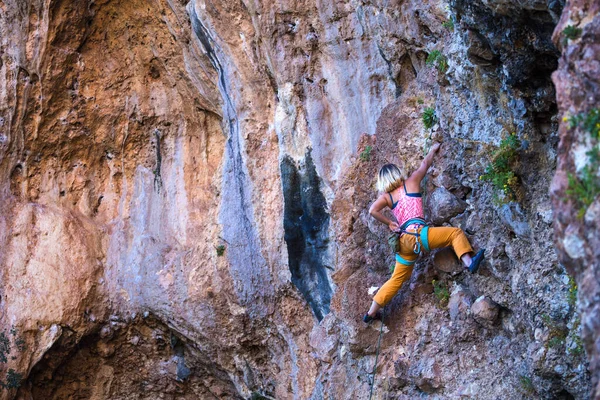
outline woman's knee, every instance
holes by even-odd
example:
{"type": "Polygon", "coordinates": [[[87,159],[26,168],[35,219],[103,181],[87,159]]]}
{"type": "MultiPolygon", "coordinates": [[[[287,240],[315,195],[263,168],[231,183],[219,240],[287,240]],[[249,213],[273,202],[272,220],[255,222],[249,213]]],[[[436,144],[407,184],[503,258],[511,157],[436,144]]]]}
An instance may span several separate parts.
{"type": "Polygon", "coordinates": [[[458,227],[453,227],[452,230],[451,237],[454,238],[461,235],[464,235],[464,233],[462,229],[458,227]]]}

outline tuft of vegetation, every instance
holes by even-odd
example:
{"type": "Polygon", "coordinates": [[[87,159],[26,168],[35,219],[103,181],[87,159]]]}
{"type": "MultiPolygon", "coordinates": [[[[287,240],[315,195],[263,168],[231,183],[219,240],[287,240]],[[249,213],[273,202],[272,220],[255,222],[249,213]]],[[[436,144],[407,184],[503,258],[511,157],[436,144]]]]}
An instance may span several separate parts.
{"type": "Polygon", "coordinates": [[[424,104],[424,100],[420,97],[417,98],[417,103],[420,105],[424,104]]]}
{"type": "Polygon", "coordinates": [[[531,394],[535,393],[535,389],[532,382],[531,378],[528,377],[524,375],[520,375],[519,380],[520,386],[521,384],[521,389],[527,394],[531,394]]]}
{"type": "Polygon", "coordinates": [[[454,21],[451,19],[448,20],[442,23],[442,26],[447,29],[451,31],[455,30],[454,29],[454,21]]]}
{"type": "MultiPolygon", "coordinates": [[[[8,333],[5,331],[0,332],[0,364],[4,364],[8,362],[8,357],[10,356],[11,360],[15,360],[17,356],[10,354],[13,350],[13,343],[17,350],[22,351],[26,350],[25,341],[20,337],[18,337],[18,332],[13,326],[8,333]]],[[[7,372],[4,380],[0,378],[0,389],[12,389],[19,388],[22,382],[23,375],[10,368],[7,372]]]]}
{"type": "Polygon", "coordinates": [[[553,348],[561,346],[563,343],[564,345],[564,340],[559,337],[555,336],[553,336],[548,340],[547,345],[548,348],[553,348]]]}
{"type": "Polygon", "coordinates": [[[577,39],[581,34],[582,33],[582,29],[571,25],[568,25],[562,32],[565,38],[571,40],[577,39]]]}
{"type": "Polygon", "coordinates": [[[22,382],[23,376],[22,374],[18,373],[13,369],[12,368],[8,370],[6,378],[6,382],[2,381],[0,381],[0,386],[4,389],[15,389],[20,387],[22,382]]]}
{"type": "Polygon", "coordinates": [[[0,363],[5,363],[8,361],[7,358],[10,353],[11,349],[10,339],[9,338],[6,334],[5,332],[0,332],[0,363]]]}
{"type": "Polygon", "coordinates": [[[569,127],[572,129],[579,127],[590,133],[594,139],[600,139],[600,108],[594,108],[586,113],[582,113],[569,117],[564,117],[569,123],[569,127]]]}
{"type": "Polygon", "coordinates": [[[220,245],[215,247],[217,255],[218,257],[223,256],[226,248],[225,245],[220,245]]]}
{"type": "Polygon", "coordinates": [[[437,117],[436,117],[434,108],[430,107],[428,107],[423,110],[422,116],[422,120],[423,124],[426,129],[429,129],[433,127],[437,121],[437,117]]]}
{"type": "Polygon", "coordinates": [[[574,355],[575,356],[579,356],[583,354],[584,352],[583,342],[581,338],[580,338],[578,334],[574,335],[573,340],[574,346],[568,350],[570,354],[574,355]]]}
{"type": "Polygon", "coordinates": [[[588,132],[591,136],[594,143],[592,149],[586,153],[589,158],[589,163],[577,174],[568,174],[568,185],[566,194],[578,205],[579,209],[577,214],[578,218],[583,218],[587,209],[600,193],[600,179],[598,175],[600,171],[600,149],[596,142],[600,137],[600,108],[594,108],[587,112],[578,114],[570,117],[566,115],[563,119],[564,122],[568,122],[570,129],[580,128],[588,132]]]}
{"type": "Polygon", "coordinates": [[[363,161],[369,161],[370,159],[371,154],[372,150],[372,146],[369,145],[365,147],[365,149],[361,152],[360,157],[360,159],[363,161]]]}
{"type": "Polygon", "coordinates": [[[494,153],[491,159],[491,163],[487,166],[484,174],[480,176],[480,180],[488,181],[492,183],[494,187],[502,192],[505,198],[509,201],[515,200],[517,196],[518,182],[518,178],[513,169],[518,156],[518,150],[521,146],[521,142],[514,133],[501,141],[499,148],[494,153]]]}
{"type": "Polygon", "coordinates": [[[578,206],[577,217],[581,219],[585,214],[586,210],[600,193],[600,178],[597,176],[600,169],[600,149],[595,148],[587,153],[590,161],[581,171],[579,175],[568,173],[568,185],[566,193],[578,206]]]}
{"type": "Polygon", "coordinates": [[[575,279],[571,276],[569,274],[569,281],[568,302],[571,310],[573,311],[575,308],[576,303],[577,299],[578,288],[575,279]]]}
{"type": "Polygon", "coordinates": [[[546,349],[552,348],[560,346],[564,343],[570,331],[564,326],[560,324],[555,321],[547,314],[542,314],[542,320],[547,327],[549,331],[548,340],[545,344],[546,349]]]}
{"type": "Polygon", "coordinates": [[[432,280],[432,284],[434,288],[434,294],[436,297],[440,305],[444,306],[448,303],[450,296],[449,290],[445,284],[436,280],[432,280]]]}
{"type": "Polygon", "coordinates": [[[448,66],[447,59],[439,50],[433,50],[428,56],[425,63],[429,66],[435,66],[439,71],[443,73],[447,70],[448,66]]]}
{"type": "Polygon", "coordinates": [[[390,274],[393,274],[395,270],[395,262],[394,264],[390,265],[389,272],[390,270],[390,274]]]}
{"type": "Polygon", "coordinates": [[[575,356],[583,355],[584,351],[583,342],[579,334],[579,329],[581,321],[579,316],[577,316],[573,324],[573,326],[570,332],[570,335],[572,339],[572,345],[567,350],[567,352],[575,356]]]}

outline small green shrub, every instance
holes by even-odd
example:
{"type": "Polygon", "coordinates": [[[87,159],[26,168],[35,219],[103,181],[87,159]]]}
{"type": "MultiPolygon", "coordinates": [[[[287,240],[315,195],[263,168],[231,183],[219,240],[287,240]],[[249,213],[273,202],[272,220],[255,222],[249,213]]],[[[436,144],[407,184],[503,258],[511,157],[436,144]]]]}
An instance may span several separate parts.
{"type": "MultiPolygon", "coordinates": [[[[18,337],[18,332],[13,326],[8,333],[5,331],[0,332],[0,364],[4,364],[8,362],[8,358],[13,350],[10,337],[12,337],[17,350],[22,351],[26,348],[24,340],[20,337],[18,337]]],[[[0,388],[5,389],[12,389],[20,387],[23,378],[22,374],[16,372],[15,370],[11,368],[7,371],[5,379],[6,380],[0,379],[0,388]]],[[[17,356],[13,355],[10,359],[15,360],[17,356]]]]}
{"type": "Polygon", "coordinates": [[[5,363],[8,361],[7,358],[10,353],[11,349],[10,339],[9,338],[6,334],[5,332],[0,332],[0,363],[5,363]]]}
{"type": "Polygon", "coordinates": [[[218,245],[220,246],[216,246],[216,251],[218,257],[223,256],[226,248],[225,245],[218,245]]]}
{"type": "Polygon", "coordinates": [[[566,39],[572,40],[577,39],[581,34],[583,29],[568,25],[562,32],[566,39]]]}
{"type": "Polygon", "coordinates": [[[441,72],[446,72],[448,65],[446,56],[445,56],[438,50],[433,50],[428,56],[426,60],[426,64],[429,66],[434,66],[441,72]]]}
{"type": "Polygon", "coordinates": [[[513,170],[518,154],[518,150],[521,145],[521,142],[514,133],[501,141],[499,148],[494,153],[491,159],[491,163],[487,166],[484,174],[480,176],[480,179],[491,182],[496,189],[500,190],[508,201],[515,200],[517,196],[518,182],[518,178],[513,170]]]}
{"type": "Polygon", "coordinates": [[[577,218],[583,218],[587,209],[593,202],[600,193],[600,178],[597,176],[600,169],[600,151],[597,147],[587,153],[589,157],[590,161],[581,171],[579,175],[568,173],[568,185],[566,194],[577,204],[578,208],[577,218]]]}
{"type": "Polygon", "coordinates": [[[576,305],[578,289],[577,284],[573,277],[569,276],[569,281],[568,302],[571,309],[572,310],[574,310],[576,305]]]}
{"type": "Polygon", "coordinates": [[[432,280],[432,284],[434,288],[434,293],[439,303],[444,306],[448,303],[450,296],[449,290],[443,282],[440,282],[436,280],[432,280]]]}
{"type": "Polygon", "coordinates": [[[549,331],[548,340],[545,345],[546,348],[553,348],[562,345],[569,334],[569,330],[564,326],[558,323],[547,314],[542,314],[542,320],[547,327],[549,331]]]}
{"type": "Polygon", "coordinates": [[[580,127],[591,134],[593,138],[600,139],[600,109],[594,108],[586,113],[582,113],[569,117],[564,117],[569,122],[571,129],[578,127],[580,127]]]}
{"type": "Polygon", "coordinates": [[[564,342],[564,340],[559,337],[555,336],[553,336],[548,340],[547,345],[548,348],[553,348],[561,346],[564,342]]]}
{"type": "Polygon", "coordinates": [[[423,110],[422,117],[422,122],[426,129],[429,129],[433,127],[437,121],[437,117],[436,117],[434,108],[430,107],[428,107],[423,110]]]}
{"type": "Polygon", "coordinates": [[[372,150],[372,146],[369,145],[365,147],[365,149],[361,152],[360,157],[360,159],[363,161],[369,161],[370,159],[371,154],[372,150]]]}
{"type": "Polygon", "coordinates": [[[569,353],[576,356],[582,355],[584,352],[583,342],[579,335],[575,334],[573,338],[574,347],[573,345],[573,347],[569,349],[569,353]]]}
{"type": "Polygon", "coordinates": [[[9,369],[7,373],[6,380],[6,382],[0,381],[0,387],[4,388],[5,389],[10,389],[19,388],[21,385],[22,380],[23,376],[22,374],[18,373],[13,369],[9,369]]]}
{"type": "Polygon", "coordinates": [[[451,19],[448,20],[442,23],[442,26],[447,29],[451,31],[455,30],[454,29],[454,21],[451,19]]]}
{"type": "Polygon", "coordinates": [[[577,315],[573,323],[573,325],[569,333],[572,339],[572,346],[569,348],[567,348],[567,352],[574,356],[578,356],[584,353],[583,342],[579,335],[579,329],[581,322],[579,315],[577,315]]]}
{"type": "Polygon", "coordinates": [[[417,97],[417,103],[420,105],[424,104],[424,100],[423,99],[419,97],[418,99],[417,97]]]}
{"type": "MultiPolygon", "coordinates": [[[[600,150],[595,143],[592,149],[587,154],[589,158],[589,163],[581,170],[579,174],[568,174],[568,185],[566,193],[579,207],[577,214],[578,218],[583,218],[588,207],[600,193],[600,179],[597,174],[600,170],[600,150]]],[[[593,142],[600,139],[600,108],[595,108],[585,112],[570,117],[566,115],[563,119],[564,122],[568,122],[570,129],[580,128],[588,132],[592,137],[593,142]]]]}
{"type": "Polygon", "coordinates": [[[530,394],[534,393],[535,391],[532,381],[529,377],[522,375],[519,378],[520,386],[521,384],[521,389],[527,393],[530,394]]]}

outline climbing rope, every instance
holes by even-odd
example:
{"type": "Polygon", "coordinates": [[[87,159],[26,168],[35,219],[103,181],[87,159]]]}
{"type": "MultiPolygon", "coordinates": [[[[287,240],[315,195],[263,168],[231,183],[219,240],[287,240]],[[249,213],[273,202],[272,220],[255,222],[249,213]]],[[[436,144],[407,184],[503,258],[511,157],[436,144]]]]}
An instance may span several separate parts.
{"type": "MultiPolygon", "coordinates": [[[[424,156],[428,156],[427,155],[431,146],[432,140],[432,132],[430,129],[429,136],[429,137],[425,139],[425,141],[424,156]]],[[[423,186],[424,186],[422,197],[422,200],[423,204],[426,204],[427,191],[428,175],[427,173],[424,178],[423,186]]]]}
{"type": "Polygon", "coordinates": [[[382,333],[383,328],[384,324],[383,325],[385,314],[385,307],[383,307],[382,312],[381,324],[380,329],[377,347],[376,354],[375,364],[374,365],[372,375],[373,375],[372,380],[370,393],[369,400],[371,400],[375,383],[375,379],[377,366],[380,349],[382,333]]]}

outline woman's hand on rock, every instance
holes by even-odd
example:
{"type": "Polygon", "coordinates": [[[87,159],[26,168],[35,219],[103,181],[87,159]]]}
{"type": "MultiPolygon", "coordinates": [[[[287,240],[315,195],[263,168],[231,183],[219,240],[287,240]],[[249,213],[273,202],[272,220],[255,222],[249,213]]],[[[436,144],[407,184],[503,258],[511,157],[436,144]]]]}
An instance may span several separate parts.
{"type": "Polygon", "coordinates": [[[391,231],[395,231],[399,229],[399,225],[395,222],[390,222],[388,225],[388,226],[391,231]]]}

